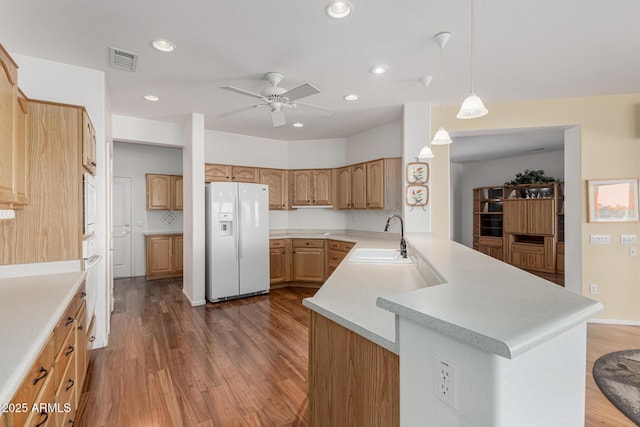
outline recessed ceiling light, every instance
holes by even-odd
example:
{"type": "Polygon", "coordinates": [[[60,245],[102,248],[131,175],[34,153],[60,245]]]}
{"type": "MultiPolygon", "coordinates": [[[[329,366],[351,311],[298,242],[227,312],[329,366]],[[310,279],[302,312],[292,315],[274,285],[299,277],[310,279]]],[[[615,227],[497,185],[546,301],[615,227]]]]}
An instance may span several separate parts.
{"type": "Polygon", "coordinates": [[[299,122],[296,122],[295,124],[294,122],[292,126],[298,128],[300,128],[304,126],[304,124],[299,122]]]}
{"type": "Polygon", "coordinates": [[[145,95],[144,98],[145,99],[149,101],[150,101],[154,102],[159,101],[159,97],[154,95],[145,95]]]}
{"type": "Polygon", "coordinates": [[[347,94],[349,95],[345,95],[343,98],[348,101],[354,101],[360,98],[359,97],[357,94],[347,94]]]}
{"type": "Polygon", "coordinates": [[[378,65],[374,65],[368,70],[372,73],[378,75],[386,73],[389,69],[389,66],[385,64],[376,64],[378,65]]]}
{"type": "Polygon", "coordinates": [[[325,10],[328,16],[338,19],[344,18],[351,14],[353,7],[350,2],[346,1],[332,1],[326,6],[325,10]]]}
{"type": "Polygon", "coordinates": [[[163,52],[171,52],[175,50],[175,45],[171,42],[167,40],[163,39],[159,39],[152,42],[152,46],[156,49],[163,52]]]}

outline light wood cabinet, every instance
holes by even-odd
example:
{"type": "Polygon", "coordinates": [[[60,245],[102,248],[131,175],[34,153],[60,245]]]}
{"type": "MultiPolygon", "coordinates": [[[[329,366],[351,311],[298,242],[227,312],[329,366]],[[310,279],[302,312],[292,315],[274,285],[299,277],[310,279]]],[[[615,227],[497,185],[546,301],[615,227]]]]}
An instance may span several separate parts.
{"type": "Polygon", "coordinates": [[[324,240],[320,239],[293,239],[292,243],[293,249],[293,281],[310,282],[323,283],[325,276],[325,255],[324,240]]]}
{"type": "Polygon", "coordinates": [[[291,172],[292,186],[292,206],[330,206],[332,198],[332,188],[331,183],[332,169],[319,169],[317,170],[295,170],[291,172]]]}
{"type": "Polygon", "coordinates": [[[367,181],[366,174],[367,168],[365,163],[350,166],[352,187],[351,192],[351,207],[354,209],[366,209],[367,205],[366,193],[367,191],[367,181]]]}
{"type": "Polygon", "coordinates": [[[385,185],[384,176],[384,160],[380,160],[369,162],[367,164],[367,171],[366,176],[367,186],[366,199],[367,208],[377,208],[381,209],[384,208],[385,185]]]}
{"type": "Polygon", "coordinates": [[[23,208],[28,202],[29,171],[28,162],[29,138],[28,107],[28,103],[27,99],[21,91],[18,91],[18,101],[15,105],[15,130],[16,144],[14,176],[15,191],[16,195],[13,205],[14,208],[23,208]]]}
{"type": "Polygon", "coordinates": [[[289,174],[285,170],[277,169],[260,169],[260,184],[268,185],[269,189],[269,210],[284,210],[288,208],[288,178],[289,174]]]}
{"type": "Polygon", "coordinates": [[[82,107],[30,100],[28,104],[28,124],[29,144],[27,157],[29,173],[28,185],[29,205],[13,221],[0,221],[0,232],[4,237],[0,242],[0,264],[16,264],[76,260],[81,259],[82,229],[82,161],[81,157],[82,141],[82,107]]]}
{"type": "Polygon", "coordinates": [[[231,181],[232,172],[231,168],[233,167],[230,165],[210,164],[206,163],[205,166],[205,182],[218,182],[231,181]]]}
{"type": "Polygon", "coordinates": [[[258,183],[259,179],[259,169],[254,167],[240,166],[231,165],[213,164],[207,163],[205,166],[205,182],[221,182],[230,181],[237,182],[258,183]]]}
{"type": "Polygon", "coordinates": [[[82,164],[84,168],[95,176],[97,163],[96,162],[96,133],[87,113],[83,110],[82,123],[83,130],[82,139],[82,164]]]}
{"type": "Polygon", "coordinates": [[[271,286],[291,281],[292,246],[291,239],[270,239],[270,282],[271,286]]]}
{"type": "Polygon", "coordinates": [[[147,210],[183,210],[183,177],[176,175],[152,174],[146,174],[146,190],[147,210]]]}
{"type": "Polygon", "coordinates": [[[183,272],[183,261],[182,257],[183,253],[183,235],[179,234],[165,234],[161,235],[150,235],[146,237],[146,252],[147,266],[146,279],[149,280],[182,276],[183,272]]]}
{"type": "Polygon", "coordinates": [[[15,411],[7,417],[8,426],[60,426],[73,425],[81,391],[85,380],[88,363],[87,349],[88,345],[86,330],[86,310],[85,295],[86,286],[84,282],[58,321],[53,330],[11,401],[14,404],[22,405],[27,411],[15,411]],[[32,410],[34,404],[38,405],[38,411],[32,410]],[[54,407],[58,406],[56,412],[48,412],[54,407]]]}
{"type": "Polygon", "coordinates": [[[326,275],[325,280],[331,275],[353,247],[355,243],[334,240],[330,240],[327,242],[327,246],[326,269],[325,267],[326,275]]]}
{"type": "Polygon", "coordinates": [[[350,209],[352,204],[351,199],[351,167],[347,166],[342,168],[335,169],[333,174],[334,196],[334,209],[350,209]]]}
{"type": "Polygon", "coordinates": [[[514,200],[504,199],[504,232],[518,234],[552,235],[555,234],[555,204],[553,199],[518,199],[514,200]]]}

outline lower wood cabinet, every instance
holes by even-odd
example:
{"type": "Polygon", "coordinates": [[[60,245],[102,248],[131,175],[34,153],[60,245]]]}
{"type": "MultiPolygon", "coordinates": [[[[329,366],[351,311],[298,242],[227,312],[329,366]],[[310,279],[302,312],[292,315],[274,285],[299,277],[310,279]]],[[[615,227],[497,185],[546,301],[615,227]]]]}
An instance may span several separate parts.
{"type": "Polygon", "coordinates": [[[179,277],[183,275],[183,234],[163,234],[161,235],[150,235],[146,236],[146,254],[147,262],[146,279],[150,280],[166,278],[179,277]]]}
{"type": "Polygon", "coordinates": [[[73,426],[88,364],[87,351],[89,344],[86,332],[86,321],[85,284],[83,283],[54,328],[36,360],[31,367],[11,401],[7,412],[0,421],[0,426],[73,426]]]}
{"type": "Polygon", "coordinates": [[[338,266],[344,259],[348,253],[353,247],[355,243],[333,240],[329,240],[328,243],[326,266],[326,276],[325,280],[333,273],[338,266]]]}
{"type": "Polygon", "coordinates": [[[293,249],[293,280],[303,282],[313,282],[322,283],[325,278],[325,241],[322,239],[293,239],[292,243],[293,249]]]}
{"type": "Polygon", "coordinates": [[[291,266],[292,248],[291,239],[270,239],[270,283],[272,287],[279,284],[291,281],[291,266]]]}
{"type": "Polygon", "coordinates": [[[318,427],[351,426],[349,427],[394,427],[400,425],[400,405],[399,356],[311,310],[309,332],[309,401],[311,426],[318,427]]]}

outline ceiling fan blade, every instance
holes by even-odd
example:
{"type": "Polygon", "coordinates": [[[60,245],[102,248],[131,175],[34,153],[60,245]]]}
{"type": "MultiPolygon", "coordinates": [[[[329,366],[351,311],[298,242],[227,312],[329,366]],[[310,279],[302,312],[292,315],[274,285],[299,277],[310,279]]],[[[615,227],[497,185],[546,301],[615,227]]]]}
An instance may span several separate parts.
{"type": "Polygon", "coordinates": [[[259,94],[248,91],[238,88],[231,86],[225,86],[219,88],[236,93],[261,99],[265,99],[263,98],[265,97],[259,94]]]}
{"type": "Polygon", "coordinates": [[[281,95],[289,99],[289,101],[293,101],[321,92],[311,84],[304,84],[288,91],[281,95]]]}
{"type": "Polygon", "coordinates": [[[230,111],[223,113],[217,115],[218,118],[223,118],[238,114],[251,109],[258,108],[264,105],[265,104],[256,104],[258,105],[254,105],[230,111]]]}
{"type": "Polygon", "coordinates": [[[306,108],[312,109],[317,111],[320,115],[327,117],[331,117],[333,115],[334,111],[330,109],[327,108],[314,105],[300,102],[295,102],[296,106],[300,106],[306,108]]]}
{"type": "Polygon", "coordinates": [[[286,124],[285,116],[283,112],[278,110],[272,110],[271,113],[271,117],[273,125],[273,127],[278,127],[285,126],[286,124]]]}

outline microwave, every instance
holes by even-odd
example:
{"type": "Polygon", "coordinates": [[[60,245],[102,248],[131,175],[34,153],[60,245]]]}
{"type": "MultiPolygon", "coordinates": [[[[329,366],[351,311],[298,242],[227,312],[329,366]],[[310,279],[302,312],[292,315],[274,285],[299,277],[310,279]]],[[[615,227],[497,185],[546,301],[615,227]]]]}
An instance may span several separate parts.
{"type": "Polygon", "coordinates": [[[90,235],[95,233],[96,213],[96,194],[95,177],[88,173],[83,173],[83,235],[90,235]]]}

